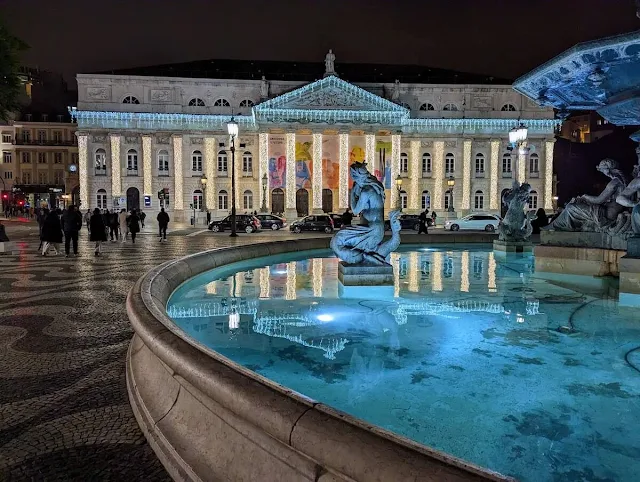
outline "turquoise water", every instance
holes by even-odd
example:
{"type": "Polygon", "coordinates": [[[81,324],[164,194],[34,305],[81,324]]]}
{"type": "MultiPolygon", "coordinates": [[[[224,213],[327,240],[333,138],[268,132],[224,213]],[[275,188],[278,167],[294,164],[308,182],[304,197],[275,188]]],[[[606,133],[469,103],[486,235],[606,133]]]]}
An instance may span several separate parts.
{"type": "Polygon", "coordinates": [[[640,481],[640,370],[640,325],[637,309],[618,306],[615,288],[594,278],[557,276],[549,280],[534,272],[533,257],[498,259],[489,247],[442,247],[409,250],[394,254],[395,287],[339,289],[337,260],[327,251],[302,252],[291,256],[261,258],[206,272],[182,285],[171,297],[166,309],[177,325],[197,341],[272,380],[312,398],[431,447],[525,481],[640,481]]]}

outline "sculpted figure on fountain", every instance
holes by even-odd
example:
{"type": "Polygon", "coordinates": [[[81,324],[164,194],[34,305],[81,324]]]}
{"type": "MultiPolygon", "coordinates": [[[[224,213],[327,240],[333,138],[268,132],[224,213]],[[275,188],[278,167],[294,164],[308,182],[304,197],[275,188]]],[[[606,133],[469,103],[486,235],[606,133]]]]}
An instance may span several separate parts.
{"type": "Polygon", "coordinates": [[[531,186],[527,183],[520,184],[519,182],[514,180],[512,189],[507,193],[503,199],[503,203],[508,206],[508,210],[498,228],[500,241],[527,241],[531,236],[533,229],[530,221],[536,217],[535,211],[531,210],[525,214],[525,206],[528,202],[531,190],[531,186]]]}

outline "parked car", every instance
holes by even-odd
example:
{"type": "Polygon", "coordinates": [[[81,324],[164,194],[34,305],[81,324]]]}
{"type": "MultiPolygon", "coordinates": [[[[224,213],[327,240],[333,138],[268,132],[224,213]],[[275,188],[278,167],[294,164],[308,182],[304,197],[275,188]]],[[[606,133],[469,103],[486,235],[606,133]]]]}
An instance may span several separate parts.
{"type": "Polygon", "coordinates": [[[326,233],[331,233],[334,229],[333,219],[328,215],[310,215],[291,223],[290,228],[291,232],[299,233],[303,231],[323,231],[326,233]]]}
{"type": "MultiPolygon", "coordinates": [[[[261,223],[259,219],[252,215],[242,214],[236,214],[236,231],[244,231],[247,233],[252,233],[261,230],[261,223]]],[[[231,229],[231,216],[228,216],[218,221],[212,221],[207,228],[213,232],[221,232],[231,229]]]]}
{"type": "Polygon", "coordinates": [[[333,222],[334,229],[338,229],[342,228],[343,224],[343,221],[342,214],[336,213],[329,213],[328,215],[330,216],[333,222]]]}
{"type": "Polygon", "coordinates": [[[278,230],[283,228],[287,226],[286,219],[272,214],[259,214],[255,216],[260,220],[260,221],[263,228],[266,229],[278,230]]]}
{"type": "Polygon", "coordinates": [[[453,231],[457,231],[462,229],[471,230],[484,230],[488,232],[494,232],[497,228],[501,220],[499,216],[491,214],[471,214],[473,215],[468,215],[460,219],[449,220],[445,222],[445,229],[453,231]]]}
{"type": "MultiPolygon", "coordinates": [[[[401,214],[399,219],[401,225],[401,229],[410,229],[418,231],[420,224],[419,215],[405,214],[401,214]]],[[[434,225],[433,221],[429,216],[427,219],[427,227],[430,227],[434,225]]],[[[385,219],[385,230],[390,230],[390,221],[385,219]]]]}

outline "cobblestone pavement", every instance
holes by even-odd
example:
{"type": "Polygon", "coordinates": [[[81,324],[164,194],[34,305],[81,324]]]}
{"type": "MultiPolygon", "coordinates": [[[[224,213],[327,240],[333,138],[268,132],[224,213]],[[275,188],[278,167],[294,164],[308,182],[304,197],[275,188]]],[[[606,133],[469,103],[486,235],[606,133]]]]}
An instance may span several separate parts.
{"type": "Polygon", "coordinates": [[[125,296],[137,278],[149,269],[166,260],[204,249],[273,239],[270,233],[246,235],[233,239],[225,235],[169,237],[169,243],[159,243],[155,236],[143,235],[134,244],[107,243],[102,257],[95,258],[85,230],[81,236],[79,257],[50,256],[42,257],[36,251],[38,240],[30,231],[7,228],[21,250],[18,255],[0,255],[0,481],[107,481],[159,481],[170,480],[140,431],[129,405],[125,383],[125,355],[132,333],[125,311],[125,296]]]}

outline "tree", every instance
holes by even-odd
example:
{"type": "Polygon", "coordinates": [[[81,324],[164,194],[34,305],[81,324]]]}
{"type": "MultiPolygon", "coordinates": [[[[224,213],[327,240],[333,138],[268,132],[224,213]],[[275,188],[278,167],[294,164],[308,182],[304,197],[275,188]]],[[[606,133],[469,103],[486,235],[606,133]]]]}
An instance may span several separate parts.
{"type": "Polygon", "coordinates": [[[19,74],[20,64],[19,56],[20,52],[26,49],[27,45],[19,39],[11,34],[4,24],[0,23],[0,120],[7,122],[11,117],[12,113],[20,109],[21,105],[20,100],[22,89],[22,85],[19,74]]]}

